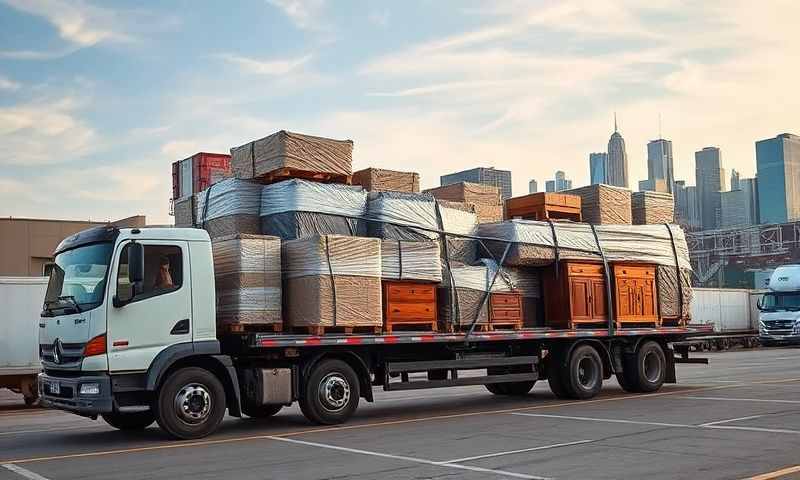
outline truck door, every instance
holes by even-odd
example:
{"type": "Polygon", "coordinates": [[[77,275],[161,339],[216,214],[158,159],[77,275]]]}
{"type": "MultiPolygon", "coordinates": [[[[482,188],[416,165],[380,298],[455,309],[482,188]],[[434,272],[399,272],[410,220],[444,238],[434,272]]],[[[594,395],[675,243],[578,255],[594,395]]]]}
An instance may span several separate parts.
{"type": "Polygon", "coordinates": [[[142,371],[147,369],[157,354],[169,345],[192,342],[191,292],[188,241],[170,241],[136,240],[144,246],[144,281],[135,287],[128,282],[128,243],[120,244],[116,264],[112,271],[113,286],[109,290],[110,298],[124,299],[121,306],[115,306],[113,301],[108,302],[108,353],[110,371],[142,371]]]}

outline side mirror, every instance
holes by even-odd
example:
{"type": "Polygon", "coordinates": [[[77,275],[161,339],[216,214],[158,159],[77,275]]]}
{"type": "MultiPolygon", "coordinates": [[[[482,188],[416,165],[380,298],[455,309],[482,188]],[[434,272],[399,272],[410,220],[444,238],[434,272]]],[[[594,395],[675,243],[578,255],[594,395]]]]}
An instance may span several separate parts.
{"type": "Polygon", "coordinates": [[[132,285],[136,285],[144,280],[144,252],[143,245],[140,243],[133,242],[128,245],[128,277],[129,281],[132,285]]]}
{"type": "Polygon", "coordinates": [[[759,311],[763,311],[764,310],[763,305],[763,297],[762,297],[758,299],[757,302],[756,306],[759,311]]]}

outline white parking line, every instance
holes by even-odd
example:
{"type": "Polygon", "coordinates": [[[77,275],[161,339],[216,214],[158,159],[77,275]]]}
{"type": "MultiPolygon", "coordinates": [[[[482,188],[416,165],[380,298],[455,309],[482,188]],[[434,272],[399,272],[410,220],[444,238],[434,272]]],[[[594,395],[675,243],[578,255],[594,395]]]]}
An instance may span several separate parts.
{"type": "Polygon", "coordinates": [[[743,421],[758,418],[765,416],[766,415],[755,415],[735,418],[717,421],[705,423],[697,426],[701,427],[708,427],[728,423],[739,421],[743,421]]]}
{"type": "Polygon", "coordinates": [[[681,398],[700,400],[723,401],[753,402],[774,403],[796,404],[800,404],[800,401],[794,400],[787,400],[765,399],[741,398],[717,397],[686,396],[681,398]]]}
{"type": "Polygon", "coordinates": [[[739,420],[743,420],[756,417],[745,417],[718,421],[707,424],[698,425],[640,421],[616,419],[610,419],[587,417],[523,413],[519,412],[513,412],[509,415],[562,419],[610,423],[614,423],[655,426],[661,426],[671,428],[708,429],[719,429],[773,433],[800,435],[800,430],[778,429],[756,427],[752,427],[725,425],[720,424],[739,420]]]}
{"type": "Polygon", "coordinates": [[[578,441],[541,446],[523,449],[500,452],[456,459],[447,461],[441,463],[459,463],[476,460],[501,456],[544,450],[555,448],[578,445],[592,442],[596,440],[587,439],[578,441]]]}
{"type": "Polygon", "coordinates": [[[6,468],[6,469],[30,480],[49,480],[49,479],[15,464],[3,464],[2,467],[6,468]]]}
{"type": "Polygon", "coordinates": [[[263,438],[282,442],[335,450],[364,455],[373,456],[422,464],[440,467],[465,470],[484,473],[490,473],[495,475],[532,480],[548,480],[547,477],[543,477],[499,470],[445,462],[440,462],[424,459],[383,453],[324,444],[279,437],[266,436],[263,438]]]}
{"type": "Polygon", "coordinates": [[[54,432],[75,430],[90,429],[98,429],[98,427],[94,425],[87,425],[83,426],[65,427],[60,427],[47,429],[25,430],[21,430],[5,432],[0,432],[0,436],[10,436],[19,434],[42,433],[54,432]]]}

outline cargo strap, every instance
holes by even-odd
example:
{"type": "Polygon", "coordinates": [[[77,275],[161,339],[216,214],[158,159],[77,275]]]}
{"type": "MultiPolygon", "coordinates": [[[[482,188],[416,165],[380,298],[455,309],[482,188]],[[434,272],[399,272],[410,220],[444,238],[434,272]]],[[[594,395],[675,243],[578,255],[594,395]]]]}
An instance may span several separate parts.
{"type": "MultiPolygon", "coordinates": [[[[200,222],[201,227],[199,228],[206,229],[206,219],[210,201],[210,195],[211,191],[215,184],[211,184],[205,191],[205,197],[204,201],[202,218],[202,222],[200,222]]],[[[196,228],[197,226],[196,218],[192,225],[196,228]]]]}
{"type": "MultiPolygon", "coordinates": [[[[499,262],[485,293],[474,318],[470,326],[469,330],[465,336],[464,342],[467,346],[469,342],[469,338],[473,332],[478,320],[480,319],[481,312],[486,306],[491,294],[491,292],[498,276],[501,272],[502,266],[506,258],[511,246],[511,242],[507,242],[502,256],[499,262]]],[[[489,314],[487,310],[487,318],[489,314]]]]}
{"type": "Polygon", "coordinates": [[[604,273],[606,288],[606,298],[608,317],[608,327],[609,335],[613,335],[614,329],[614,317],[612,293],[611,282],[611,274],[608,261],[603,249],[594,224],[590,224],[591,229],[601,257],[604,267],[604,273]]]}
{"type": "Polygon", "coordinates": [[[671,242],[671,246],[675,262],[678,294],[679,312],[679,319],[683,319],[684,313],[683,309],[684,305],[683,283],[678,255],[673,232],[669,223],[665,223],[671,242]]]}
{"type": "Polygon", "coordinates": [[[332,295],[333,307],[333,326],[336,327],[337,325],[337,312],[338,308],[336,290],[336,286],[330,256],[329,243],[329,239],[328,235],[324,235],[325,243],[326,258],[330,277],[331,281],[332,295]]]}
{"type": "Polygon", "coordinates": [[[401,240],[398,239],[397,242],[398,259],[399,267],[399,271],[398,280],[402,280],[403,278],[403,266],[402,247],[401,240]]]}
{"type": "Polygon", "coordinates": [[[558,280],[559,276],[560,251],[555,226],[551,219],[548,218],[547,221],[550,227],[553,239],[554,258],[555,264],[555,279],[558,280]]]}

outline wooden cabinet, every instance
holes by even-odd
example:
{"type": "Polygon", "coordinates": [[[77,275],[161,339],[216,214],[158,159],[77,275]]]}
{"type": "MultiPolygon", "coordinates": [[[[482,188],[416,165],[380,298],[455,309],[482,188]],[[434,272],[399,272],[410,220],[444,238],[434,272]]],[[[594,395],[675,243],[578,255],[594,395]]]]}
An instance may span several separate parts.
{"type": "Polygon", "coordinates": [[[607,300],[603,266],[599,264],[571,262],[561,262],[558,278],[556,278],[554,267],[548,268],[543,276],[545,301],[545,325],[554,328],[574,328],[580,324],[595,324],[599,325],[607,323],[607,300]]]}
{"type": "Polygon", "coordinates": [[[489,315],[489,322],[492,328],[501,327],[516,329],[522,328],[523,320],[523,310],[521,293],[515,292],[494,292],[490,294],[489,315]]]}
{"type": "Polygon", "coordinates": [[[383,281],[384,331],[390,333],[399,326],[407,329],[428,330],[437,331],[437,313],[436,284],[407,282],[383,281]]]}
{"type": "Polygon", "coordinates": [[[615,264],[613,268],[615,285],[615,299],[617,324],[630,323],[652,323],[659,324],[656,290],[656,266],[644,265],[615,264]]]}

